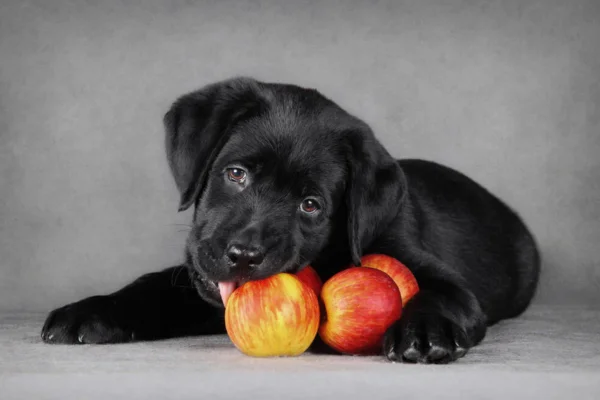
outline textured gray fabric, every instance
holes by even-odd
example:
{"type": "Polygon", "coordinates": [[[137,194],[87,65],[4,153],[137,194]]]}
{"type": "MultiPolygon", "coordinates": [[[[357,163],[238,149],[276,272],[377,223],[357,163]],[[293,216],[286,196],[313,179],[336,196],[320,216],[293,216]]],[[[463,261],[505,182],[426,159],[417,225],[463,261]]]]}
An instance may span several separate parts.
{"type": "Polygon", "coordinates": [[[386,363],[379,357],[358,357],[305,354],[297,358],[257,359],[244,356],[234,348],[226,336],[197,337],[163,341],[118,345],[82,346],[47,345],[40,342],[39,334],[44,314],[5,314],[0,316],[0,398],[4,400],[21,399],[110,399],[124,398],[147,399],[306,399],[310,398],[329,399],[335,394],[345,399],[413,399],[417,398],[520,399],[598,399],[600,395],[600,310],[563,307],[556,308],[536,306],[520,318],[506,321],[492,327],[484,342],[455,364],[444,366],[407,365],[386,363]]]}

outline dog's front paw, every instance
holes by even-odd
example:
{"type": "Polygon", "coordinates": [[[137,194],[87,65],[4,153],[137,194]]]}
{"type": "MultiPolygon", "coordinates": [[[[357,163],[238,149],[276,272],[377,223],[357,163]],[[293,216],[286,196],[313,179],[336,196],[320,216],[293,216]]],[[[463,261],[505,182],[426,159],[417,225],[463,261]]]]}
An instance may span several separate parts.
{"type": "Polygon", "coordinates": [[[440,364],[452,362],[465,355],[468,350],[472,345],[464,329],[441,315],[417,312],[403,317],[387,331],[385,338],[383,351],[388,360],[411,363],[433,363],[440,364]]]}
{"type": "Polygon", "coordinates": [[[125,327],[119,312],[117,300],[110,296],[94,296],[65,306],[52,311],[48,316],[42,329],[41,336],[43,341],[47,343],[74,344],[92,344],[130,342],[135,338],[132,330],[125,327]]]}

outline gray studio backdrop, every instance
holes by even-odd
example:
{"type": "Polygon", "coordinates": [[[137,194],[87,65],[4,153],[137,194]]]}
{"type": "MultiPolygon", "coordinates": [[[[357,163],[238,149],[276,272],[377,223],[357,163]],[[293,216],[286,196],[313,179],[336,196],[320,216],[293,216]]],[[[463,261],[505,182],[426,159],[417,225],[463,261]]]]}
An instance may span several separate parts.
{"type": "Polygon", "coordinates": [[[178,196],[168,171],[163,148],[162,116],[176,96],[213,81],[239,74],[315,87],[367,121],[395,157],[420,157],[445,163],[472,176],[518,210],[532,229],[544,252],[543,276],[537,302],[591,304],[600,298],[600,221],[600,1],[323,1],[131,1],[5,0],[0,3],[0,309],[46,310],[83,297],[115,290],[144,272],[158,270],[180,261],[186,233],[177,224],[188,223],[190,212],[177,214],[178,196]]]}

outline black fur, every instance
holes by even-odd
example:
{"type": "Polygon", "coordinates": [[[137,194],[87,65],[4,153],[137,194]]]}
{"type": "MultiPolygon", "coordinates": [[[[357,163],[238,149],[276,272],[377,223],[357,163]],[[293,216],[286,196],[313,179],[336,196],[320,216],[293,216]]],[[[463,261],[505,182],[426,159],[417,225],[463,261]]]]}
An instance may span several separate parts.
{"type": "Polygon", "coordinates": [[[195,206],[193,225],[186,244],[186,264],[143,276],[115,293],[88,298],[51,312],[42,330],[42,340],[52,343],[110,343],[224,332],[223,309],[216,282],[232,280],[240,282],[263,278],[278,272],[295,271],[310,263],[325,280],[351,263],[359,265],[362,254],[385,253],[406,263],[418,280],[421,290],[406,306],[402,317],[387,333],[382,354],[392,361],[442,363],[456,360],[483,339],[488,325],[520,314],[528,306],[536,290],[540,261],[534,239],[519,217],[496,197],[463,174],[432,162],[420,160],[395,160],[382,146],[368,126],[316,91],[291,85],[261,83],[249,78],[238,78],[213,84],[178,99],[164,117],[168,162],[181,195],[180,210],[195,206]],[[321,209],[310,215],[298,207],[307,196],[321,205],[321,209]],[[230,175],[232,166],[247,172],[240,184],[230,175]],[[235,245],[249,255],[243,262],[230,255],[235,245]]]}

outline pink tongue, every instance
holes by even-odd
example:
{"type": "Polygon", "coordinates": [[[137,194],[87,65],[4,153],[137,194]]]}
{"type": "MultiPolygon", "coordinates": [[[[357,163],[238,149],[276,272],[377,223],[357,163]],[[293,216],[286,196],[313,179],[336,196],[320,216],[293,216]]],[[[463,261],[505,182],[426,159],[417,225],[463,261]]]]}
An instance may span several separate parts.
{"type": "Polygon", "coordinates": [[[224,305],[225,307],[227,304],[228,299],[233,292],[236,288],[237,285],[236,282],[230,281],[227,281],[223,282],[218,282],[219,291],[224,305]]]}

